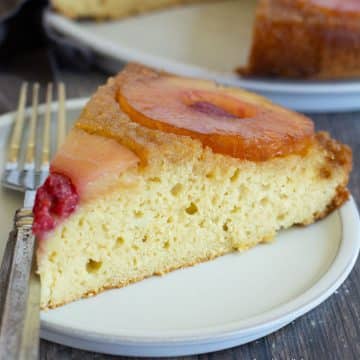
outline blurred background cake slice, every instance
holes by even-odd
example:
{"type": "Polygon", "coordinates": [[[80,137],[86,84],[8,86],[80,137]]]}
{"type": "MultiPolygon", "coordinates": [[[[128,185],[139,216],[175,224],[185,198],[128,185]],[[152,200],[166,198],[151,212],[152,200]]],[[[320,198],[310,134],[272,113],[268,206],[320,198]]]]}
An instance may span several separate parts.
{"type": "Polygon", "coordinates": [[[337,78],[360,77],[360,1],[355,0],[260,0],[257,8],[251,52],[247,69],[240,69],[240,73],[248,75],[265,76],[274,76],[296,78],[337,78]]]}

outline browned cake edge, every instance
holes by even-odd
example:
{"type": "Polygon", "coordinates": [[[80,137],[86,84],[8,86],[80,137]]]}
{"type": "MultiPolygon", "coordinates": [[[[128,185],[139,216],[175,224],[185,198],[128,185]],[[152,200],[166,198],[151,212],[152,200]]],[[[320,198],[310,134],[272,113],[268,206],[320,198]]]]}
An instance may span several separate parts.
{"type": "Polygon", "coordinates": [[[342,184],[339,184],[336,190],[336,194],[326,207],[324,211],[315,214],[313,220],[308,223],[300,224],[303,225],[307,225],[323,218],[338,208],[349,199],[350,193],[347,187],[349,180],[350,173],[352,169],[352,152],[350,147],[339,142],[331,138],[328,132],[317,132],[316,137],[319,144],[324,148],[327,153],[328,167],[323,168],[320,174],[323,178],[330,178],[333,170],[340,167],[344,169],[347,175],[342,184]]]}

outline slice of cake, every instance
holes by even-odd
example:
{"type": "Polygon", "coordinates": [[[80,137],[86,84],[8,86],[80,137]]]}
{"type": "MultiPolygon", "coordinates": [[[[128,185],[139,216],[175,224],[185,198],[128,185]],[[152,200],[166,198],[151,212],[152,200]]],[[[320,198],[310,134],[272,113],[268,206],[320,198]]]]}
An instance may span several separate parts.
{"type": "Polygon", "coordinates": [[[297,78],[335,78],[360,77],[360,0],[260,0],[257,8],[252,45],[248,66],[244,69],[239,70],[240,74],[262,76],[273,76],[297,78]]]}
{"type": "Polygon", "coordinates": [[[212,82],[179,77],[132,64],[97,91],[86,105],[69,136],[53,160],[49,177],[37,193],[34,209],[34,230],[39,240],[37,259],[42,288],[41,305],[43,309],[55,307],[83,297],[96,294],[105,289],[120,287],[145,278],[202,262],[233,251],[243,251],[263,242],[272,241],[278,230],[297,224],[310,224],[339,206],[348,198],[347,184],[351,165],[351,152],[349,148],[333,140],[325,133],[314,133],[313,123],[307,117],[281,108],[263,98],[239,89],[223,87],[212,82]]]}

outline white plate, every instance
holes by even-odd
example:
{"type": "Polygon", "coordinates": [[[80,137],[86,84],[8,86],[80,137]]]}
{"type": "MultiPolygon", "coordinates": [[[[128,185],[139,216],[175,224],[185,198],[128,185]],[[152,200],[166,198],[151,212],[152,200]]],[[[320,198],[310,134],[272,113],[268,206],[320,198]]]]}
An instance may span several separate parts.
{"type": "MultiPolygon", "coordinates": [[[[360,222],[354,201],[350,200],[340,209],[323,220],[305,228],[295,228],[281,233],[273,244],[261,245],[241,254],[236,253],[190,268],[179,270],[162,277],[154,277],[121,289],[107,291],[95,297],[73,303],[41,314],[42,327],[41,336],[46,339],[74,347],[106,353],[139,356],[163,356],[184,355],[208,352],[239,345],[266,335],[284,326],[321,303],[337,289],[349,274],[357,258],[360,242],[360,222]]],[[[10,228],[14,209],[22,204],[20,194],[0,189],[0,229],[3,239],[10,228]]],[[[0,169],[3,165],[5,142],[14,114],[0,116],[0,169]]],[[[68,101],[68,118],[76,118],[86,99],[68,101]]]]}
{"type": "Polygon", "coordinates": [[[116,21],[100,22],[70,20],[48,9],[44,15],[44,22],[47,27],[55,30],[78,45],[89,47],[99,55],[97,61],[112,72],[117,72],[124,61],[136,61],[157,68],[184,75],[208,78],[227,84],[245,88],[260,93],[285,106],[296,110],[310,112],[328,112],[360,110],[360,79],[345,81],[288,81],[241,78],[234,74],[234,69],[245,62],[250,48],[253,13],[255,0],[232,1],[212,3],[180,7],[116,21]]]}

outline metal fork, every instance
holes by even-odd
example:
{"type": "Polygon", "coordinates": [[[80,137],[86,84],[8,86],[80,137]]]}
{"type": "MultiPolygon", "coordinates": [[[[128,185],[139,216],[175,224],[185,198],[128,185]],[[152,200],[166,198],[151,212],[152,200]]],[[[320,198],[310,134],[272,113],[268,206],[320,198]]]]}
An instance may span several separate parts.
{"type": "MultiPolygon", "coordinates": [[[[32,224],[33,220],[32,209],[36,190],[43,182],[48,174],[49,169],[51,138],[52,84],[47,85],[44,119],[40,121],[38,114],[39,84],[34,84],[32,94],[32,109],[29,119],[25,110],[28,84],[24,83],[21,88],[18,107],[12,132],[9,143],[8,156],[2,179],[2,186],[15,190],[25,192],[24,206],[16,211],[13,229],[6,244],[0,268],[0,360],[23,359],[38,359],[39,330],[40,284],[38,277],[34,272],[35,262],[34,255],[35,239],[32,233],[32,224]],[[41,138],[38,142],[37,131],[41,130],[41,138]]],[[[65,105],[65,85],[61,82],[58,87],[57,139],[56,143],[57,147],[64,141],[66,128],[65,105]]]]}

